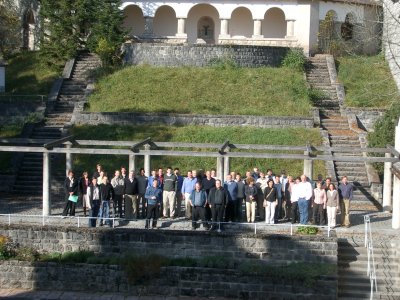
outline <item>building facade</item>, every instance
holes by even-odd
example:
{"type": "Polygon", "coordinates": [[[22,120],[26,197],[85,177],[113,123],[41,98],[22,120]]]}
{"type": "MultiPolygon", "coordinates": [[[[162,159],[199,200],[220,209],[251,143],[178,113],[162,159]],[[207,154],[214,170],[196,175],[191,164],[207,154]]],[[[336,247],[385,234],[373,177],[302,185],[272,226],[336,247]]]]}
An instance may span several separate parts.
{"type": "Polygon", "coordinates": [[[239,0],[232,0],[226,1],[210,0],[199,3],[190,1],[170,1],[166,2],[150,1],[137,1],[123,0],[121,7],[125,16],[124,26],[132,37],[144,41],[181,44],[255,45],[294,47],[301,47],[307,55],[318,51],[321,32],[321,24],[329,22],[326,17],[333,18],[332,25],[335,35],[349,44],[357,44],[359,48],[362,40],[361,51],[367,53],[377,52],[380,44],[376,35],[379,34],[380,15],[381,7],[374,2],[365,0],[355,2],[345,1],[314,1],[300,0],[266,1],[255,0],[251,1],[239,0]],[[347,32],[342,32],[342,24],[347,24],[347,32]]]}

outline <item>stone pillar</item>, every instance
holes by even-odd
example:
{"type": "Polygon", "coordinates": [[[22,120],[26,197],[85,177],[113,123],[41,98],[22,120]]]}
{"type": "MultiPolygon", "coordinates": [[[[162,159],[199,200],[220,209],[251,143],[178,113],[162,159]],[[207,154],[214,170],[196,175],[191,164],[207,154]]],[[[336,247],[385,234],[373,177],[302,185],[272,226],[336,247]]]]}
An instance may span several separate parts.
{"type": "Polygon", "coordinates": [[[51,165],[50,154],[46,149],[43,153],[43,216],[49,216],[51,213],[51,194],[50,190],[51,170],[51,165]]]}
{"type": "MultiPolygon", "coordinates": [[[[146,176],[150,176],[151,174],[151,169],[150,154],[145,154],[144,157],[144,168],[146,176]]],[[[149,151],[150,149],[150,145],[145,145],[144,147],[146,151],[149,151]]]]}
{"type": "Polygon", "coordinates": [[[218,158],[217,156],[217,178],[221,180],[222,181],[223,181],[224,171],[224,158],[223,156],[219,156],[218,158]]]}
{"type": "Polygon", "coordinates": [[[262,33],[261,31],[262,25],[262,21],[258,19],[256,20],[254,20],[253,35],[252,37],[254,38],[258,38],[262,37],[262,33]]]}
{"type": "MultiPolygon", "coordinates": [[[[230,157],[226,156],[224,158],[224,169],[222,181],[225,181],[228,174],[229,175],[230,173],[230,157]]],[[[225,151],[227,153],[229,152],[229,148],[226,148],[225,151]]]]}
{"type": "MultiPolygon", "coordinates": [[[[310,159],[304,159],[304,172],[303,170],[304,175],[305,175],[312,180],[313,174],[313,161],[310,159]]],[[[305,156],[309,156],[309,152],[307,151],[305,151],[304,154],[305,156]]]]}
{"type": "Polygon", "coordinates": [[[136,155],[130,154],[129,157],[129,172],[132,171],[136,171],[134,172],[138,171],[136,169],[136,155]]]}
{"type": "Polygon", "coordinates": [[[221,19],[221,24],[220,37],[222,38],[226,37],[224,38],[230,37],[228,30],[229,22],[229,20],[228,19],[221,19]]]}
{"type": "Polygon", "coordinates": [[[287,19],[289,20],[286,20],[287,24],[287,32],[285,38],[293,38],[294,36],[294,26],[295,20],[291,19],[287,19]]]}
{"type": "MultiPolygon", "coordinates": [[[[72,170],[72,153],[68,152],[66,152],[66,176],[68,176],[68,171],[71,170],[72,170]]],[[[66,142],[65,145],[66,143],[66,148],[69,149],[72,147],[72,143],[70,142],[66,142]]],[[[77,174],[76,174],[77,176],[79,175],[77,174]]]]}
{"type": "Polygon", "coordinates": [[[154,32],[153,31],[153,17],[149,16],[145,16],[145,26],[144,35],[147,36],[153,36],[154,32]]]}
{"type": "Polygon", "coordinates": [[[184,18],[178,18],[177,27],[177,32],[176,36],[179,37],[187,37],[187,35],[185,31],[185,23],[186,19],[184,18]]]}
{"type": "MultiPolygon", "coordinates": [[[[384,172],[383,193],[383,201],[382,205],[384,211],[391,211],[392,184],[392,176],[391,171],[392,163],[390,162],[385,162],[384,165],[384,172]]],[[[385,156],[386,158],[390,158],[392,157],[391,153],[386,153],[385,156]]]]}
{"type": "MultiPolygon", "coordinates": [[[[394,176],[393,192],[392,211],[392,228],[395,229],[400,229],[400,179],[396,176],[394,176]]],[[[399,120],[395,130],[395,149],[400,152],[400,120],[399,120]]]]}

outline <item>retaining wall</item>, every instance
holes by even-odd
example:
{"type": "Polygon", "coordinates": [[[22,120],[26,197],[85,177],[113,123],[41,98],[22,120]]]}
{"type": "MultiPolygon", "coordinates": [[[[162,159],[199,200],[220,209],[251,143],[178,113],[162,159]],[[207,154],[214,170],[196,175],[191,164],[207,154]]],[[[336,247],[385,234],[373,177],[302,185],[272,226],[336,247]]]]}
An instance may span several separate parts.
{"type": "Polygon", "coordinates": [[[288,47],[253,46],[249,45],[177,45],[163,44],[141,43],[126,43],[124,46],[124,63],[133,65],[146,64],[158,66],[206,66],[217,59],[228,59],[234,62],[238,65],[244,67],[279,66],[289,49],[288,47]]]}

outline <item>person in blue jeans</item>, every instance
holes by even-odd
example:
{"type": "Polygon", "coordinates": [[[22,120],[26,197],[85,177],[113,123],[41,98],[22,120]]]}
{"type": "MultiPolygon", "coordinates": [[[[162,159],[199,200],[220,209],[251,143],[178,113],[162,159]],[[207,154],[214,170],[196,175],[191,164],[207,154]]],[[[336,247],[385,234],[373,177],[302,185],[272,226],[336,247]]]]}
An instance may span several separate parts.
{"type": "Polygon", "coordinates": [[[313,189],[311,183],[307,181],[307,177],[303,174],[301,177],[301,181],[296,189],[296,190],[298,197],[298,205],[300,216],[300,223],[305,225],[308,221],[309,215],[308,217],[309,202],[312,197],[313,193],[313,189]]]}
{"type": "Polygon", "coordinates": [[[162,196],[162,191],[158,186],[158,180],[153,180],[152,182],[152,186],[149,186],[146,190],[145,197],[147,201],[146,205],[147,209],[146,223],[145,228],[148,229],[150,225],[150,220],[153,219],[152,224],[152,228],[156,228],[157,224],[157,221],[161,204],[162,196]]]}
{"type": "Polygon", "coordinates": [[[93,177],[92,179],[92,183],[88,186],[87,191],[87,198],[88,196],[90,206],[89,207],[89,215],[92,219],[89,219],[89,227],[96,227],[96,222],[99,215],[100,205],[100,189],[98,185],[97,184],[97,177],[93,177]]]}
{"type": "Polygon", "coordinates": [[[100,185],[100,197],[101,203],[99,212],[100,222],[100,226],[102,226],[105,222],[105,224],[110,226],[111,227],[112,225],[109,219],[110,217],[110,203],[114,197],[114,191],[112,186],[109,182],[107,176],[102,177],[102,182],[100,185]]]}

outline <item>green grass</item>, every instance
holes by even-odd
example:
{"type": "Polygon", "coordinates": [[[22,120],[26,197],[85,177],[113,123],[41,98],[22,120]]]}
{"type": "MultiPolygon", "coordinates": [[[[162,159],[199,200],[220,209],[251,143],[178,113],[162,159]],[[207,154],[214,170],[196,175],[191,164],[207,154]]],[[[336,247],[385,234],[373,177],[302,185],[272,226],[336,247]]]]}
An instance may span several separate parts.
{"type": "Polygon", "coordinates": [[[371,107],[384,108],[389,107],[392,102],[400,100],[400,97],[396,86],[391,74],[387,63],[384,59],[383,55],[379,55],[375,56],[348,56],[338,58],[338,76],[340,81],[344,84],[346,93],[346,98],[345,102],[347,106],[358,107],[371,107]]]}
{"type": "Polygon", "coordinates": [[[41,64],[39,60],[39,52],[22,52],[17,54],[7,61],[8,65],[6,68],[6,92],[16,94],[43,95],[47,95],[49,92],[54,80],[56,79],[61,72],[61,70],[58,72],[41,64]]]}
{"type": "Polygon", "coordinates": [[[211,67],[202,68],[190,67],[173,68],[144,66],[130,66],[117,71],[111,75],[101,78],[96,85],[94,94],[89,98],[89,111],[96,112],[124,112],[128,111],[143,112],[202,114],[222,114],[288,116],[310,116],[309,90],[306,86],[302,72],[285,67],[277,68],[241,68],[229,67],[225,68],[211,67]]]}
{"type": "MultiPolygon", "coordinates": [[[[321,145],[321,138],[318,129],[289,128],[283,129],[269,129],[246,127],[224,127],[218,128],[206,126],[185,126],[179,127],[158,125],[136,126],[97,125],[99,126],[82,126],[74,127],[71,132],[78,139],[89,139],[131,141],[137,141],[151,136],[155,142],[170,141],[174,142],[223,143],[227,138],[231,143],[244,144],[264,144],[287,145],[305,145],[308,141],[313,145],[321,145]]],[[[263,170],[270,168],[279,173],[282,168],[296,176],[301,174],[303,169],[303,161],[301,160],[231,158],[231,169],[242,173],[256,166],[263,170]]],[[[128,157],[115,155],[74,155],[74,170],[79,173],[85,169],[90,173],[95,170],[96,163],[101,163],[109,173],[123,165],[128,166],[128,157]]],[[[199,157],[195,158],[187,157],[181,157],[153,156],[151,160],[151,167],[154,168],[171,166],[180,168],[184,175],[188,169],[208,169],[216,167],[216,159],[199,157]]],[[[323,162],[319,161],[314,164],[314,173],[326,174],[323,162]]],[[[138,156],[138,166],[143,166],[143,158],[138,156]]],[[[198,151],[207,151],[203,149],[194,149],[198,151]]]]}

